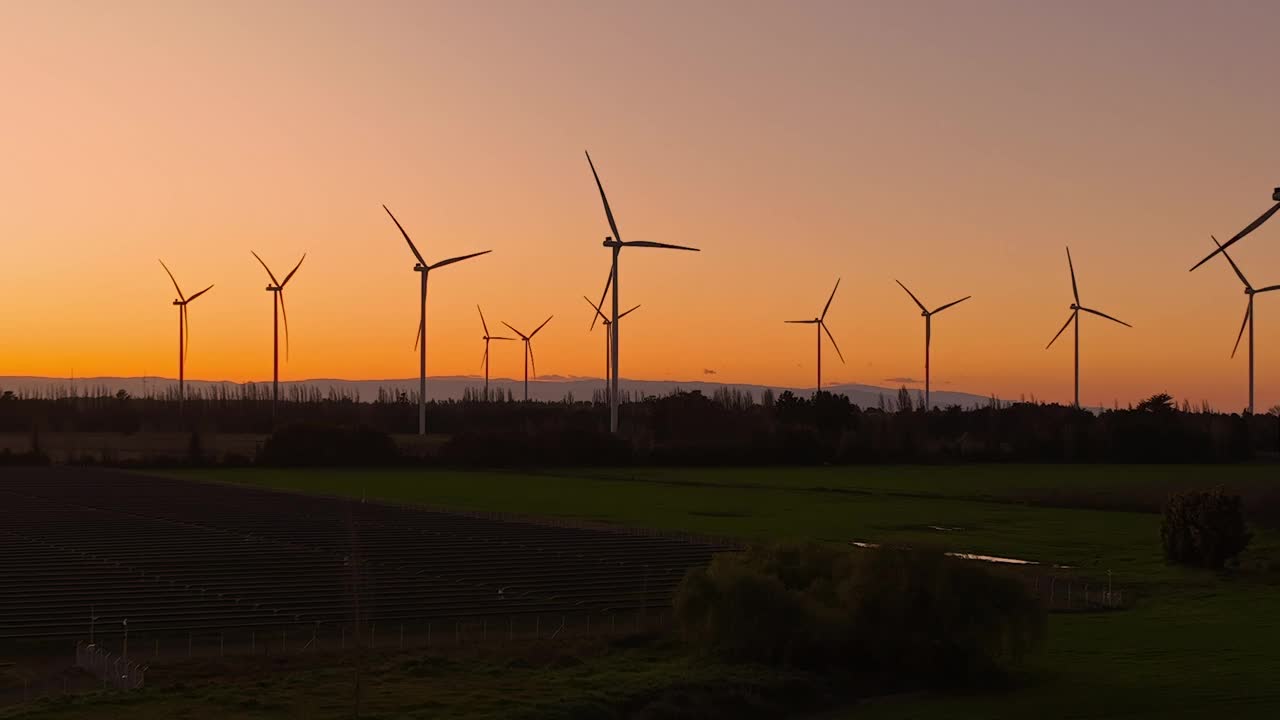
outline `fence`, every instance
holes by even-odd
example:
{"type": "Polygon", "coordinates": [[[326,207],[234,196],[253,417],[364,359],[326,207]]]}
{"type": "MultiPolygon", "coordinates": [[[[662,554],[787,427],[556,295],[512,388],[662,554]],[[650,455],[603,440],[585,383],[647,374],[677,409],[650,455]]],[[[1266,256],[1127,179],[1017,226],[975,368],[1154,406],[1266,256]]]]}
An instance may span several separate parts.
{"type": "Polygon", "coordinates": [[[1081,611],[1125,609],[1127,600],[1131,603],[1134,599],[1131,592],[1127,597],[1123,589],[1113,587],[1110,581],[1090,581],[1074,577],[1063,577],[1055,575],[1034,576],[1030,583],[1034,594],[1050,611],[1081,611]]]}
{"type": "MultiPolygon", "coordinates": [[[[155,666],[192,659],[208,659],[246,655],[269,656],[340,652],[361,648],[371,650],[428,649],[447,652],[457,648],[500,647],[510,644],[602,640],[665,629],[675,624],[671,606],[665,605],[597,611],[496,614],[486,616],[410,618],[381,618],[359,622],[287,623],[249,627],[201,628],[183,632],[149,633],[129,627],[129,657],[155,666]]],[[[99,632],[98,645],[77,644],[77,665],[121,688],[135,687],[119,677],[128,676],[141,683],[148,666],[127,663],[105,646],[121,646],[122,634],[99,632]]]]}
{"type": "Polygon", "coordinates": [[[104,688],[111,688],[124,690],[142,688],[148,666],[134,663],[109,651],[97,644],[77,642],[75,650],[75,665],[87,671],[101,680],[104,688]]]}

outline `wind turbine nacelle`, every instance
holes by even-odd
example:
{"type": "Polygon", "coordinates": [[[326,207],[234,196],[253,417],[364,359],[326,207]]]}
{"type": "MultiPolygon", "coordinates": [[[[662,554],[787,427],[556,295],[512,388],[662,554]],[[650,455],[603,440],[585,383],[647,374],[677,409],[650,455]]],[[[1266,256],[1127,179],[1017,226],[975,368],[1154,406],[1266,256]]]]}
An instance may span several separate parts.
{"type": "Polygon", "coordinates": [[[1274,190],[1272,199],[1276,201],[1280,202],[1280,187],[1278,187],[1274,190]]]}
{"type": "Polygon", "coordinates": [[[602,245],[606,247],[620,247],[622,244],[611,237],[606,237],[603,242],[602,245]]]}

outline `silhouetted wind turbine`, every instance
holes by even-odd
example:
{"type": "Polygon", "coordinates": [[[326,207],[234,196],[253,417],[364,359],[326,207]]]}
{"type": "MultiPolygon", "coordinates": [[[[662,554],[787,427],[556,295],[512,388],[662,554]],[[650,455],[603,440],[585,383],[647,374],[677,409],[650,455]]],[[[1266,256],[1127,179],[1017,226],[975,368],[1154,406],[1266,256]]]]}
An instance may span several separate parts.
{"type": "Polygon", "coordinates": [[[526,335],[504,321],[502,323],[515,332],[524,341],[525,349],[524,384],[524,400],[528,402],[528,384],[530,365],[533,365],[534,376],[536,379],[536,366],[531,345],[532,338],[554,317],[550,316],[532,332],[526,335]]]}
{"type": "Polygon", "coordinates": [[[1249,337],[1248,383],[1249,387],[1248,412],[1252,415],[1255,410],[1254,395],[1255,384],[1254,341],[1254,303],[1255,295],[1260,293],[1280,290],[1280,285],[1274,285],[1258,289],[1253,288],[1243,273],[1215,237],[1211,236],[1244,286],[1244,291],[1248,298],[1245,315],[1231,354],[1232,359],[1237,351],[1247,325],[1249,337]]]}
{"type": "MultiPolygon", "coordinates": [[[[597,318],[605,328],[606,359],[604,379],[605,383],[605,398],[607,403],[611,395],[610,381],[611,373],[610,362],[613,321],[604,315],[600,306],[592,303],[588,297],[584,295],[584,299],[594,310],[592,329],[597,318]]],[[[632,308],[620,314],[619,320],[640,307],[637,305],[632,308]]]]}
{"type": "Polygon", "coordinates": [[[179,307],[179,406],[181,412],[185,399],[185,359],[189,342],[188,331],[188,312],[187,307],[190,302],[202,295],[212,288],[212,284],[188,298],[184,296],[169,268],[161,260],[160,263],[170,278],[179,297],[172,304],[179,307]]]}
{"type": "MultiPolygon", "coordinates": [[[[605,238],[603,245],[612,249],[612,260],[610,283],[606,285],[605,294],[612,285],[612,307],[610,315],[613,325],[611,336],[612,348],[611,358],[610,429],[615,434],[618,430],[619,395],[618,390],[619,352],[619,334],[616,321],[620,318],[619,309],[619,258],[621,247],[640,247],[694,251],[700,251],[696,248],[646,241],[638,241],[624,242],[621,237],[603,187],[589,154],[586,153],[587,158],[600,194],[608,222],[613,236],[605,238]]],[[[604,296],[598,306],[603,306],[604,296]]]]}
{"type": "Polygon", "coordinates": [[[278,346],[279,318],[283,314],[286,338],[286,360],[289,353],[289,332],[287,320],[287,312],[283,297],[284,288],[300,267],[306,256],[305,252],[296,265],[285,277],[284,282],[278,281],[268,266],[255,252],[251,251],[253,255],[263,267],[271,280],[271,284],[266,287],[266,291],[273,293],[273,378],[272,409],[273,424],[276,418],[278,399],[278,346]]]}
{"type": "Polygon", "coordinates": [[[483,339],[485,342],[485,348],[483,358],[483,363],[485,375],[484,392],[484,397],[485,401],[489,401],[489,346],[491,340],[514,340],[515,338],[500,336],[491,336],[487,327],[483,313],[478,304],[477,309],[480,315],[484,332],[483,339]]]}
{"type": "Polygon", "coordinates": [[[1065,330],[1070,325],[1074,322],[1075,345],[1074,360],[1074,406],[1079,408],[1079,312],[1082,310],[1131,328],[1132,326],[1116,318],[1096,310],[1085,307],[1081,305],[1071,257],[1068,246],[1067,254],[1072,283],[1074,302],[1069,306],[1072,312],[1067,321],[1046,347],[1047,350],[1065,330]]]}
{"type": "Polygon", "coordinates": [[[399,229],[417,260],[413,271],[420,273],[420,323],[415,341],[415,347],[420,353],[419,414],[419,435],[426,435],[426,364],[425,327],[428,275],[431,270],[489,253],[489,250],[446,259],[431,265],[427,264],[405,230],[387,207],[383,205],[384,209],[399,229]]]}
{"type": "Polygon", "coordinates": [[[1254,231],[1280,210],[1280,188],[1274,188],[1272,199],[1277,203],[1225,243],[1219,244],[1218,248],[1193,266],[1190,270],[1193,271],[1221,252],[1254,231]]]}
{"type": "Polygon", "coordinates": [[[925,409],[927,413],[931,409],[930,398],[930,356],[931,334],[931,322],[932,316],[944,310],[971,298],[967,296],[939,307],[931,311],[902,283],[894,279],[921,309],[921,313],[925,320],[925,409]]]}
{"type": "Polygon", "coordinates": [[[817,332],[817,388],[815,393],[821,391],[822,374],[821,351],[822,344],[821,339],[824,331],[826,333],[841,360],[842,365],[845,361],[834,338],[825,324],[825,317],[830,307],[841,280],[838,279],[828,300],[822,311],[821,315],[811,320],[787,320],[786,323],[799,324],[815,324],[817,332]]]}

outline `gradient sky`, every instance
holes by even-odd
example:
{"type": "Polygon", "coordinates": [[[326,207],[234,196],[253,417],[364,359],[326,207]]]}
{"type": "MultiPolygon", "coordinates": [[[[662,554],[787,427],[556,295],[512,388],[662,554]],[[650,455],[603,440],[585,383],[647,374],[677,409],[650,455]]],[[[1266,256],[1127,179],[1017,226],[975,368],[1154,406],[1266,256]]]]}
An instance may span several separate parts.
{"type": "MultiPolygon", "coordinates": [[[[599,2],[0,2],[0,67],[5,68],[0,161],[0,375],[176,375],[176,312],[162,257],[188,292],[217,283],[193,305],[189,377],[244,381],[270,377],[270,297],[251,248],[284,273],[304,250],[309,257],[288,290],[293,350],[282,379],[414,377],[417,280],[411,255],[379,204],[391,206],[429,260],[490,248],[493,254],[433,273],[428,322],[430,374],[476,374],[483,347],[475,307],[524,329],[556,315],[535,342],[543,374],[600,375],[604,354],[582,294],[598,295],[607,272],[606,225],[582,150],[592,151],[625,237],[700,246],[700,255],[638,250],[623,254],[623,304],[644,306],[624,322],[622,376],[807,386],[813,382],[814,335],[782,320],[816,315],[837,276],[844,278],[828,320],[849,363],[824,353],[825,380],[874,383],[922,375],[923,321],[895,277],[932,305],[973,294],[934,322],[935,388],[1070,401],[1071,344],[1043,347],[1066,318],[1071,297],[1063,246],[1071,244],[1084,302],[1133,323],[1132,331],[1086,316],[1082,336],[1082,402],[1111,405],[1160,391],[1234,410],[1245,405],[1246,359],[1228,358],[1246,300],[1225,263],[1186,268],[1265,210],[1280,179],[1276,45],[1280,5],[1250,2],[629,3],[599,2]]],[[[1258,404],[1280,403],[1280,293],[1258,298],[1258,404]]],[[[1237,258],[1256,285],[1280,283],[1279,219],[1238,245],[1237,258]]],[[[522,355],[515,344],[494,349],[493,374],[518,378],[522,355]]]]}

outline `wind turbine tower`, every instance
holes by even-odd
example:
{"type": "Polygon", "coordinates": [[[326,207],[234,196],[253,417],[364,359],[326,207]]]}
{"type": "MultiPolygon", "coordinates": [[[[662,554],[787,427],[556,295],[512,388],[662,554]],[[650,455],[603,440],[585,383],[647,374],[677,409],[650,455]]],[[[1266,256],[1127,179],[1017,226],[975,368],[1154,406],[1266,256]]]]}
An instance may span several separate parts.
{"type": "Polygon", "coordinates": [[[697,248],[646,241],[623,242],[603,187],[589,154],[587,158],[600,195],[612,236],[604,239],[603,246],[612,249],[612,259],[610,284],[606,286],[606,294],[612,285],[612,308],[610,314],[612,325],[612,334],[610,412],[610,431],[616,434],[618,430],[619,398],[618,387],[619,359],[619,335],[617,322],[620,318],[619,295],[619,260],[620,252],[623,247],[640,247],[691,251],[698,252],[697,248]]]}
{"type": "Polygon", "coordinates": [[[933,315],[969,299],[972,296],[967,296],[958,300],[948,303],[933,310],[928,310],[924,304],[901,282],[894,279],[919,307],[925,320],[925,407],[926,413],[932,409],[930,394],[930,356],[931,334],[931,323],[933,315]]]}
{"type": "Polygon", "coordinates": [[[838,278],[830,296],[820,315],[810,320],[787,320],[786,323],[795,324],[813,324],[817,333],[817,379],[815,395],[822,390],[822,338],[824,331],[841,359],[842,365],[845,361],[837,343],[824,322],[840,282],[838,278]]]}
{"type": "Polygon", "coordinates": [[[426,338],[425,333],[426,305],[429,271],[491,252],[487,250],[470,254],[446,259],[433,264],[427,264],[403,227],[387,207],[383,205],[384,209],[402,234],[417,261],[413,269],[420,274],[420,322],[415,342],[415,349],[419,350],[419,367],[420,373],[418,398],[419,414],[418,435],[426,435],[426,338]]]}

